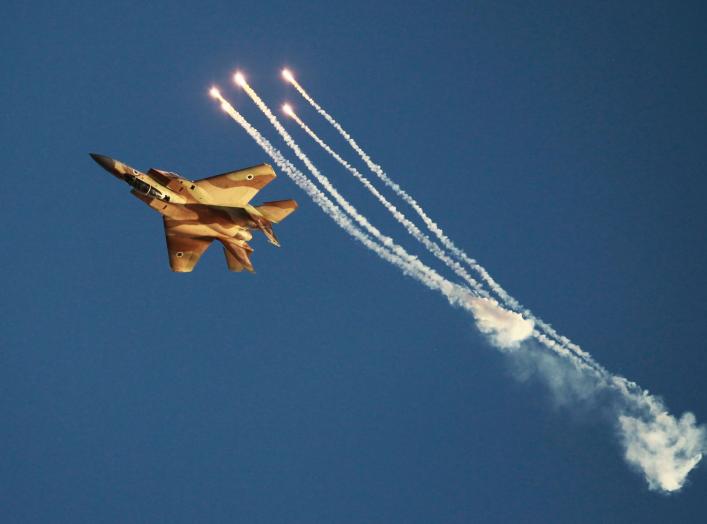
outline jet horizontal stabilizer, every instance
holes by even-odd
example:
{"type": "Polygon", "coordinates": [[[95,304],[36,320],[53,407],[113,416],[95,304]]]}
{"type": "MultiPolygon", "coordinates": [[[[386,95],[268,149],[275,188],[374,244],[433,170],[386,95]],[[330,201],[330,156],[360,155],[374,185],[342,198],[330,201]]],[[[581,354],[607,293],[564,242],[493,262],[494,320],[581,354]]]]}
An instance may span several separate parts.
{"type": "Polygon", "coordinates": [[[298,206],[296,201],[290,199],[288,200],[284,200],[267,202],[255,207],[267,220],[273,223],[279,223],[292,213],[298,206]]]}

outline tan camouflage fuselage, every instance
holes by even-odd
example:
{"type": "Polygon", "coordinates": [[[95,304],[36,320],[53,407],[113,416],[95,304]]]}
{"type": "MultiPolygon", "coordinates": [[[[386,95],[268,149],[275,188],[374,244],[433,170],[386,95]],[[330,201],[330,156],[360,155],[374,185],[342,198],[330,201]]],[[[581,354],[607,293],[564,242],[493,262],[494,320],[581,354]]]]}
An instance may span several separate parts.
{"type": "Polygon", "coordinates": [[[258,206],[252,206],[249,202],[261,189],[276,177],[271,167],[264,164],[196,181],[190,181],[170,172],[152,169],[144,173],[113,159],[100,155],[91,154],[95,161],[112,174],[132,186],[132,194],[163,215],[170,265],[173,271],[190,272],[200,257],[213,240],[219,240],[223,245],[229,269],[233,271],[253,270],[249,257],[252,249],[246,242],[252,239],[252,229],[260,229],[273,245],[280,246],[272,230],[272,224],[281,221],[298,206],[293,200],[271,202],[258,206]]]}

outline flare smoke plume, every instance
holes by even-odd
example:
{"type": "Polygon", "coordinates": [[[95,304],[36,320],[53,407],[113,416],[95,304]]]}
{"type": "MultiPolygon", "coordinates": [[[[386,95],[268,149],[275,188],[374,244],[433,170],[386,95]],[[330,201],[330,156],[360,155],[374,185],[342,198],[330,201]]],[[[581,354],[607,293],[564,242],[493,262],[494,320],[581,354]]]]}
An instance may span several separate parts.
{"type": "Polygon", "coordinates": [[[310,96],[287,69],[282,76],[344,139],[363,161],[371,172],[405,203],[411,207],[437,241],[433,240],[377,189],[374,184],[327,144],[287,105],[282,108],[288,116],[292,117],[305,133],[366,187],[408,233],[464,282],[460,285],[449,280],[408,252],[392,238],[385,235],[339,193],[330,180],[319,171],[240,72],[234,75],[234,82],[244,90],[316,181],[324,188],[324,192],[299,170],[230,104],[214,86],[210,92],[224,110],[320,208],[351,236],[380,257],[429,288],[439,292],[453,305],[465,309],[473,315],[477,326],[493,346],[519,358],[516,362],[529,362],[563,404],[607,397],[627,462],[643,474],[650,489],[671,493],[682,488],[690,471],[698,465],[707,446],[705,427],[697,425],[694,415],[686,413],[677,419],[668,412],[662,401],[623,377],[610,373],[593,359],[591,355],[524,307],[494,280],[485,268],[455,245],[428,215],[420,204],[385,173],[358,144],[344,128],[310,96]],[[470,274],[469,269],[478,275],[479,281],[470,274]]]}

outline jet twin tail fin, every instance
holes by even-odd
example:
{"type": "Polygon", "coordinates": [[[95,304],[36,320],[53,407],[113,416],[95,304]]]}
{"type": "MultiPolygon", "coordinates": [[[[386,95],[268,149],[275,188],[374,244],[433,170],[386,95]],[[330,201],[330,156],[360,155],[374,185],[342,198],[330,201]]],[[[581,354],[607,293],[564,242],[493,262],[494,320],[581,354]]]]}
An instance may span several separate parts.
{"type": "Polygon", "coordinates": [[[225,255],[229,271],[241,272],[244,269],[250,272],[255,272],[249,257],[249,253],[253,251],[248,244],[244,243],[240,245],[234,242],[222,241],[225,255]]]}

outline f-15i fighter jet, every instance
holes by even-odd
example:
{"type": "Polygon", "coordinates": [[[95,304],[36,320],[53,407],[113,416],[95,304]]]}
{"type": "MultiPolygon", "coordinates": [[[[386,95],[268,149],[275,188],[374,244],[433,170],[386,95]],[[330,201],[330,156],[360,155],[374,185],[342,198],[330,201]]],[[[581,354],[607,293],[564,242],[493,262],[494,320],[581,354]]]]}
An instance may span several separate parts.
{"type": "Polygon", "coordinates": [[[180,272],[191,272],[200,257],[214,240],[222,242],[229,271],[254,271],[248,255],[254,250],[246,242],[252,238],[251,230],[260,229],[270,242],[276,246],[280,245],[272,229],[272,224],[280,222],[298,207],[294,200],[273,201],[254,206],[249,203],[260,190],[277,177],[270,165],[263,164],[195,181],[186,180],[174,173],[151,168],[145,174],[119,161],[97,154],[91,154],[92,158],[106,170],[132,187],[131,193],[161,214],[163,218],[171,271],[180,272]]]}

